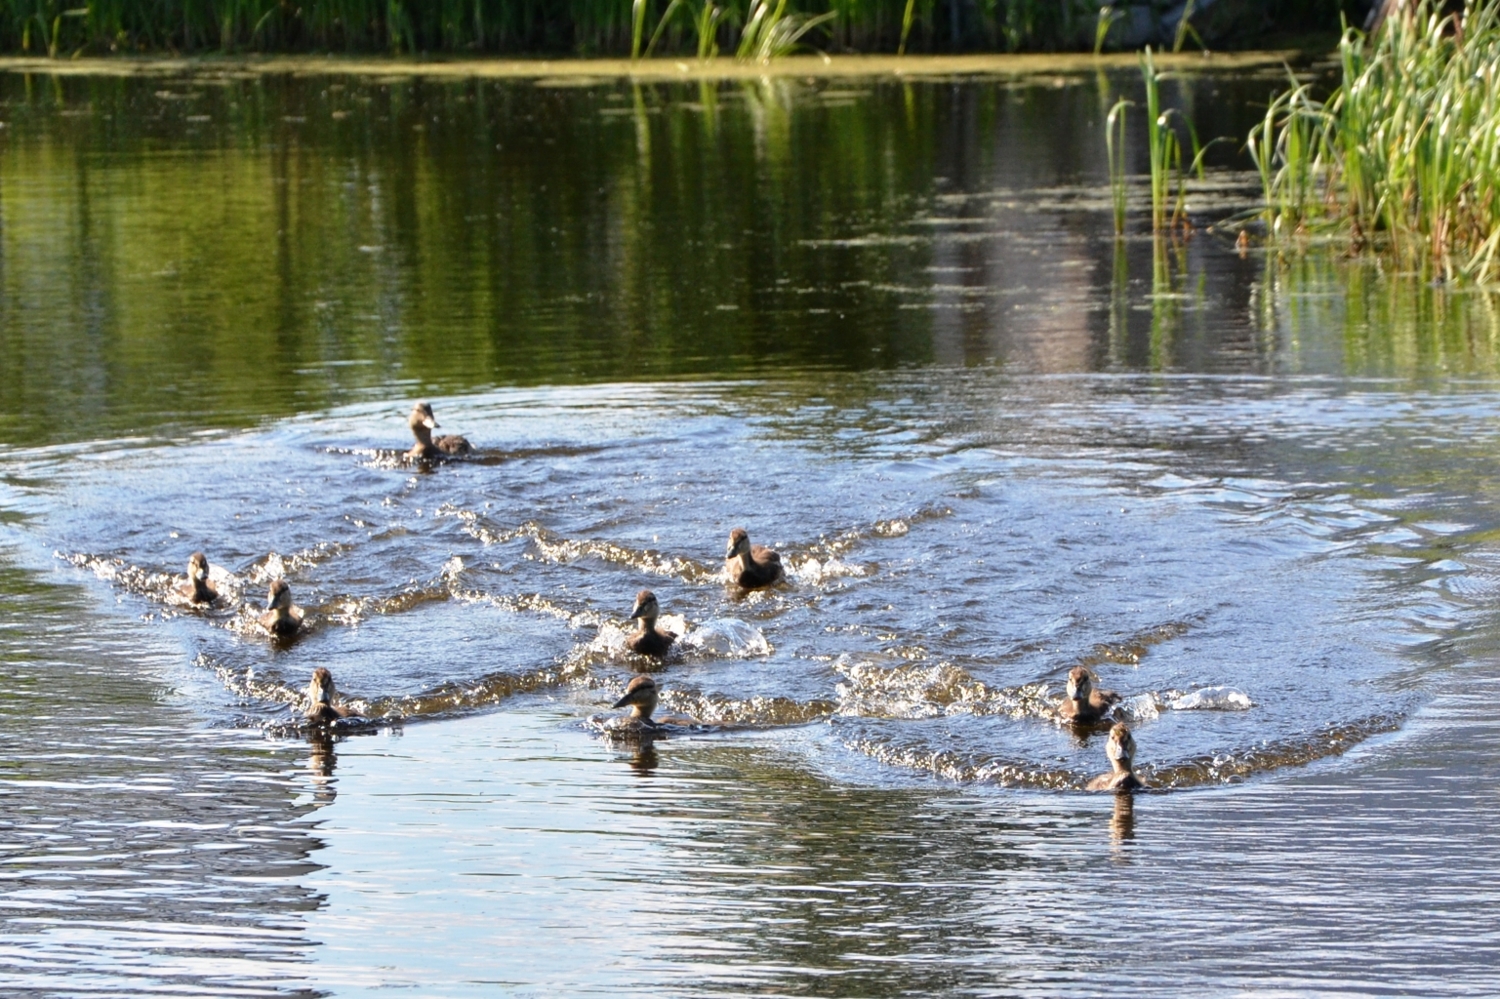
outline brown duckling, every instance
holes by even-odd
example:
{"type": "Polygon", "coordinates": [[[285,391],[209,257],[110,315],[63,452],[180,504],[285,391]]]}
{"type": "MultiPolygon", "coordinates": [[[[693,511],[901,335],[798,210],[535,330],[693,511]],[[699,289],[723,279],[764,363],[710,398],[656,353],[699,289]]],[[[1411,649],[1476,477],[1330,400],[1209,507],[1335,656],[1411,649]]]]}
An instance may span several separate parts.
{"type": "Polygon", "coordinates": [[[652,720],[651,716],[658,704],[659,690],[656,680],[650,675],[642,674],[634,677],[627,686],[624,694],[612,707],[617,708],[630,706],[632,712],[624,721],[624,725],[631,728],[655,731],[661,728],[660,724],[652,720]]]}
{"type": "Polygon", "coordinates": [[[407,454],[410,459],[430,459],[447,456],[468,454],[472,449],[470,443],[460,435],[443,435],[433,438],[431,431],[439,426],[435,419],[431,405],[424,401],[419,401],[414,406],[409,419],[409,425],[416,440],[415,444],[407,454]]]}
{"type": "Polygon", "coordinates": [[[1115,703],[1120,701],[1120,695],[1113,691],[1093,688],[1097,678],[1088,668],[1079,666],[1070,670],[1066,685],[1066,696],[1061,706],[1061,714],[1068,720],[1081,723],[1093,723],[1102,720],[1115,703]]]}
{"type": "Polygon", "coordinates": [[[779,554],[763,546],[752,546],[744,528],[736,528],[731,531],[726,557],[726,568],[730,581],[746,589],[753,589],[771,585],[783,579],[784,573],[779,554]]]}
{"type": "Polygon", "coordinates": [[[631,619],[640,621],[640,630],[628,638],[627,645],[633,651],[639,654],[657,657],[664,656],[678,636],[673,632],[657,628],[656,623],[660,613],[657,598],[651,590],[641,590],[637,596],[631,619]]]}
{"type": "Polygon", "coordinates": [[[292,596],[289,586],[284,579],[277,579],[270,584],[267,600],[267,611],[258,617],[259,624],[274,636],[279,637],[289,636],[297,632],[303,622],[304,614],[303,610],[292,603],[292,596]]]}
{"type": "Polygon", "coordinates": [[[1132,762],[1135,751],[1135,743],[1130,729],[1123,723],[1116,723],[1111,729],[1106,746],[1106,752],[1111,762],[1112,772],[1095,777],[1086,787],[1091,791],[1109,790],[1132,791],[1148,786],[1133,771],[1132,762]]]}
{"type": "Polygon", "coordinates": [[[304,712],[306,719],[315,724],[325,724],[349,717],[357,717],[357,712],[350,708],[335,703],[337,693],[329,670],[323,667],[317,667],[314,671],[307,689],[308,704],[304,712]]]}
{"type": "Polygon", "coordinates": [[[211,603],[217,599],[219,594],[209,581],[210,568],[204,553],[198,550],[190,555],[187,572],[187,580],[175,588],[176,593],[196,603],[211,603]]]}

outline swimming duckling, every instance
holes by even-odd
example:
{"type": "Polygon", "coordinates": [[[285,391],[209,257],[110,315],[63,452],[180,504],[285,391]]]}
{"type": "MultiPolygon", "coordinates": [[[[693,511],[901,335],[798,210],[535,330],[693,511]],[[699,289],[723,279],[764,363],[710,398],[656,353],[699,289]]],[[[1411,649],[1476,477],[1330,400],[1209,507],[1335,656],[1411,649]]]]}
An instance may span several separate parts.
{"type": "Polygon", "coordinates": [[[447,455],[460,455],[469,453],[472,449],[470,444],[464,437],[456,435],[443,435],[433,438],[431,431],[439,426],[435,419],[431,405],[424,401],[419,401],[414,406],[409,419],[409,425],[417,442],[407,453],[407,457],[415,459],[431,459],[447,455]]]}
{"type": "Polygon", "coordinates": [[[658,705],[659,689],[655,679],[651,675],[642,674],[634,677],[627,686],[624,694],[613,706],[614,708],[631,707],[631,713],[624,721],[624,726],[638,730],[657,731],[663,727],[650,718],[658,705]]]}
{"type": "Polygon", "coordinates": [[[746,589],[753,589],[771,585],[783,579],[784,575],[779,554],[763,546],[752,546],[744,528],[736,528],[731,531],[726,557],[726,567],[730,581],[746,589]]]}
{"type": "Polygon", "coordinates": [[[1147,786],[1133,771],[1132,762],[1135,751],[1135,743],[1130,729],[1123,723],[1116,723],[1111,729],[1106,747],[1106,752],[1111,762],[1113,772],[1095,777],[1086,787],[1090,791],[1108,790],[1137,790],[1147,786]]]}
{"type": "Polygon", "coordinates": [[[1096,677],[1088,668],[1079,666],[1072,669],[1068,676],[1066,687],[1066,697],[1061,706],[1061,712],[1064,718],[1079,723],[1099,722],[1120,699],[1120,695],[1113,691],[1093,688],[1096,677]]]}
{"type": "Polygon", "coordinates": [[[284,579],[277,579],[270,584],[267,600],[267,611],[258,617],[259,624],[274,636],[279,637],[289,636],[297,632],[303,621],[304,613],[301,608],[293,605],[291,592],[289,586],[284,579]]]}
{"type": "Polygon", "coordinates": [[[319,667],[314,670],[307,689],[308,705],[304,713],[308,721],[317,724],[325,724],[353,716],[357,716],[357,712],[345,706],[335,704],[336,692],[330,671],[323,667],[319,667]]]}
{"type": "Polygon", "coordinates": [[[657,657],[664,656],[678,636],[672,632],[657,628],[656,624],[659,614],[658,600],[651,590],[643,590],[638,593],[631,618],[640,620],[640,630],[628,638],[627,645],[633,651],[640,654],[657,657]]]}
{"type": "Polygon", "coordinates": [[[210,568],[204,552],[199,551],[191,553],[189,561],[186,581],[174,588],[176,593],[196,603],[211,603],[217,599],[219,594],[209,581],[210,568]]]}

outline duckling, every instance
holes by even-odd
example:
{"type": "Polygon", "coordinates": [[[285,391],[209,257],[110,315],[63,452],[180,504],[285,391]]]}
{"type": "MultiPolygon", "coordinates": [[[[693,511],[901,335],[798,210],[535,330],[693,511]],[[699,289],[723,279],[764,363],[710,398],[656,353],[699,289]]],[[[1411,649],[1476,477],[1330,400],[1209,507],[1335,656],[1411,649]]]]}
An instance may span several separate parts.
{"type": "Polygon", "coordinates": [[[211,603],[217,599],[219,594],[209,581],[210,568],[204,553],[198,550],[190,555],[187,572],[187,580],[175,587],[175,593],[196,603],[211,603]]]}
{"type": "Polygon", "coordinates": [[[1072,669],[1068,676],[1066,687],[1066,697],[1061,706],[1061,714],[1068,720],[1081,723],[1099,722],[1120,699],[1120,695],[1113,691],[1093,688],[1096,677],[1088,668],[1079,666],[1072,669]]]}
{"type": "Polygon", "coordinates": [[[664,656],[678,636],[672,632],[657,628],[656,624],[659,614],[658,600],[651,590],[641,590],[637,596],[631,619],[640,621],[640,630],[626,640],[629,648],[636,653],[657,657],[664,656]]]}
{"type": "Polygon", "coordinates": [[[753,589],[771,585],[783,579],[784,573],[779,554],[763,546],[752,546],[744,528],[736,528],[731,531],[726,557],[726,567],[730,581],[746,589],[753,589]]]}
{"type": "Polygon", "coordinates": [[[308,704],[304,713],[308,721],[317,724],[325,724],[353,716],[357,717],[357,713],[346,706],[335,704],[336,692],[330,671],[322,666],[314,670],[307,689],[308,704]]]}
{"type": "Polygon", "coordinates": [[[414,406],[409,419],[409,425],[417,442],[406,455],[414,459],[431,459],[449,455],[460,455],[469,453],[472,449],[470,444],[464,437],[456,435],[443,435],[433,438],[431,431],[439,426],[435,419],[431,405],[424,401],[419,401],[414,406]]]}
{"type": "Polygon", "coordinates": [[[624,726],[637,730],[658,731],[663,727],[650,717],[658,705],[659,690],[656,680],[650,675],[642,674],[634,677],[627,686],[624,694],[613,706],[614,708],[631,707],[631,714],[624,720],[624,726]]]}
{"type": "Polygon", "coordinates": [[[1087,789],[1093,791],[1105,790],[1132,791],[1148,786],[1133,771],[1132,762],[1135,751],[1135,743],[1130,729],[1123,723],[1116,723],[1111,729],[1106,747],[1106,752],[1111,762],[1113,772],[1097,776],[1087,785],[1087,789]]]}
{"type": "Polygon", "coordinates": [[[290,588],[284,579],[277,579],[270,584],[267,600],[267,611],[258,617],[258,623],[275,637],[287,637],[297,632],[303,621],[304,613],[301,608],[293,605],[290,588]]]}

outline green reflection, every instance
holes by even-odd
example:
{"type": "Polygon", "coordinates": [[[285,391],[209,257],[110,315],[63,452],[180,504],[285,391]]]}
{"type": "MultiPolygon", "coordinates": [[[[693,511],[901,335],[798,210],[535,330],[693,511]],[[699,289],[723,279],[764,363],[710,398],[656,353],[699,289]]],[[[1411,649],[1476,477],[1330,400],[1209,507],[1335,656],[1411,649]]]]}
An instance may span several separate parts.
{"type": "Polygon", "coordinates": [[[1255,312],[1263,332],[1278,339],[1287,368],[1300,371],[1324,370],[1328,362],[1321,353],[1337,351],[1336,362],[1344,373],[1359,376],[1422,378],[1446,375],[1492,376],[1500,371],[1500,297],[1493,291],[1442,286],[1412,274],[1385,274],[1376,263],[1348,259],[1336,254],[1305,254],[1294,257],[1268,256],[1255,312]],[[1331,340],[1326,331],[1336,331],[1338,340],[1331,340]]]}
{"type": "MultiPolygon", "coordinates": [[[[0,149],[0,440],[27,443],[241,425],[366,397],[471,391],[496,385],[683,378],[772,378],[928,364],[1003,365],[1019,371],[1150,370],[1378,372],[1412,377],[1434,369],[1493,373],[1496,307],[1488,294],[1456,295],[1314,253],[1294,264],[1240,259],[1210,237],[1152,246],[1148,285],[1145,243],[1110,241],[1100,102],[1134,85],[1132,76],[953,81],[775,79],[674,84],[390,81],[225,75],[144,79],[0,76],[5,143],[0,149]]],[[[1170,99],[1192,100],[1195,88],[1260,94],[1255,78],[1183,79],[1170,99]]],[[[1204,130],[1232,133],[1241,99],[1199,100],[1204,130]]]]}

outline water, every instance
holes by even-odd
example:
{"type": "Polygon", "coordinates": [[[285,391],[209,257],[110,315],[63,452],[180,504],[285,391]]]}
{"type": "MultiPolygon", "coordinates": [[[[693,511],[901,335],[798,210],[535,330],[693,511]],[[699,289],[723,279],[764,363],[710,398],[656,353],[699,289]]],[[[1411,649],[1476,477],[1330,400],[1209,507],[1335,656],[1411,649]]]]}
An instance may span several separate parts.
{"type": "MultiPolygon", "coordinates": [[[[1209,232],[1179,246],[1110,240],[1099,123],[1123,78],[1066,75],[909,83],[794,80],[652,87],[223,75],[132,79],[0,76],[3,548],[3,989],[9,994],[770,994],[1132,995],[1475,994],[1496,990],[1495,878],[1488,863],[1500,572],[1493,302],[1325,254],[1270,260],[1209,232]],[[1079,790],[1104,769],[1103,729],[1072,731],[1055,717],[1065,675],[1079,664],[1121,694],[1153,792],[1131,801],[1079,790]],[[610,737],[609,706],[639,669],[655,671],[666,712],[693,720],[651,742],[610,737]],[[788,583],[746,595],[722,582],[722,551],[734,525],[782,553],[788,583]],[[373,723],[330,737],[304,732],[293,706],[317,665],[373,723]],[[478,450],[462,462],[411,464],[405,414],[419,396],[478,450]],[[651,587],[683,641],[662,665],[624,650],[634,593],[651,587]],[[271,644],[253,622],[273,578],[287,579],[309,622],[299,639],[271,644]],[[206,550],[226,599],[205,611],[172,594],[193,550],[206,550]]],[[[1274,80],[1246,73],[1189,78],[1173,95],[1208,134],[1241,133],[1274,80]]],[[[1249,179],[1228,147],[1192,203],[1212,215],[1246,204],[1249,179]]]]}

